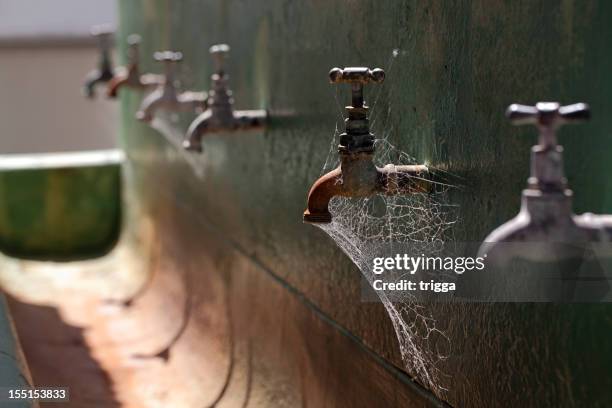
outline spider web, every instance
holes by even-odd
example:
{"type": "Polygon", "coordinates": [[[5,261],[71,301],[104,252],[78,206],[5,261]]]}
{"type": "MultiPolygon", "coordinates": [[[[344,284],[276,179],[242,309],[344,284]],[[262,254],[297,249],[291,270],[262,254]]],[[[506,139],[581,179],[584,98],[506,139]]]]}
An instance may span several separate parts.
{"type": "MultiPolygon", "coordinates": [[[[407,195],[396,195],[388,196],[380,194],[370,197],[357,199],[353,198],[336,197],[330,202],[329,209],[333,218],[330,224],[316,224],[327,233],[360,270],[363,276],[371,286],[375,276],[372,270],[372,259],[380,254],[384,247],[393,244],[417,245],[429,253],[436,253],[451,233],[450,229],[455,221],[453,207],[448,204],[448,185],[437,184],[433,192],[407,195]]],[[[450,344],[443,331],[436,327],[436,320],[431,312],[408,291],[390,299],[383,291],[376,291],[394,327],[406,371],[425,386],[438,393],[446,391],[441,385],[439,363],[447,357],[450,344]]],[[[388,163],[399,165],[419,164],[414,158],[394,147],[388,140],[393,129],[385,124],[381,139],[376,139],[375,164],[380,167],[388,163]]],[[[339,165],[337,148],[340,132],[337,124],[322,174],[334,169],[339,165]]],[[[387,69],[388,73],[399,50],[394,50],[387,69]]],[[[387,120],[391,115],[391,105],[384,116],[387,120]]],[[[373,128],[376,123],[375,118],[371,120],[373,128]]],[[[377,97],[371,109],[376,106],[377,97]]]]}

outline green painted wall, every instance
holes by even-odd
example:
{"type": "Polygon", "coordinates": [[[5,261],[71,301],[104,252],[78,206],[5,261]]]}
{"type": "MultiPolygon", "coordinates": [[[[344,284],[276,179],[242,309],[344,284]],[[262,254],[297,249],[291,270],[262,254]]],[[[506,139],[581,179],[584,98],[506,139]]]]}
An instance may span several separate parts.
{"type": "MultiPolygon", "coordinates": [[[[612,3],[605,1],[444,1],[241,0],[135,0],[120,2],[120,39],[133,32],[143,35],[144,70],[160,72],[149,57],[157,49],[172,48],[185,53],[180,74],[186,89],[207,89],[212,66],[207,51],[213,43],[226,42],[232,46],[229,70],[237,108],[263,108],[296,112],[292,120],[274,120],[264,133],[212,135],[204,140],[205,155],[186,155],[176,146],[193,116],[184,114],[174,134],[161,134],[133,120],[142,95],[122,93],[122,141],[128,157],[127,186],[132,214],[152,219],[163,255],[203,282],[211,275],[269,274],[271,286],[281,284],[291,294],[355,336],[361,344],[403,370],[394,332],[382,305],[360,303],[359,271],[322,231],[300,222],[308,189],[321,171],[338,117],[336,94],[343,104],[346,90],[335,90],[327,81],[327,71],[334,66],[364,65],[386,68],[387,78],[373,114],[389,114],[373,128],[375,132],[389,131],[391,141],[413,156],[454,173],[462,188],[453,190],[448,199],[459,208],[460,221],[453,228],[456,240],[482,240],[493,228],[515,215],[528,172],[529,148],[535,141],[535,129],[511,127],[502,115],[508,103],[533,103],[540,100],[590,103],[594,115],[590,124],[565,128],[560,137],[566,149],[567,173],[575,195],[575,211],[612,212],[611,152],[612,148],[612,50],[612,3]],[[233,251],[215,250],[196,244],[212,237],[227,242],[233,251]],[[197,269],[212,258],[215,269],[197,269]],[[389,63],[393,49],[401,50],[390,67],[389,63]]],[[[612,307],[605,305],[497,305],[429,305],[453,345],[451,357],[440,363],[441,385],[448,390],[437,395],[456,406],[609,406],[612,402],[612,307]]],[[[313,330],[299,314],[288,316],[277,310],[285,324],[302,325],[306,337],[313,330]]],[[[234,315],[255,315],[269,309],[254,307],[248,310],[233,310],[234,315]]],[[[137,235],[139,218],[129,220],[131,235],[137,235]]],[[[361,392],[384,393],[377,383],[361,392]]],[[[266,326],[254,331],[265,338],[266,326]]],[[[314,349],[308,358],[321,358],[314,349]]],[[[268,304],[265,296],[255,301],[268,304]]]]}

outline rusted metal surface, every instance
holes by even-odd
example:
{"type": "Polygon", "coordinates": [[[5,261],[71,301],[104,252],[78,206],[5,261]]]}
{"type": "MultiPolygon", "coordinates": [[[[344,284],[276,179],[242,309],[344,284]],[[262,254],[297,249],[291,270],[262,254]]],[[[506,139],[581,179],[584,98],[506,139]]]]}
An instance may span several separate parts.
{"type": "Polygon", "coordinates": [[[161,84],[164,79],[158,75],[152,74],[141,74],[139,67],[139,55],[141,39],[139,35],[134,34],[128,37],[128,65],[125,67],[118,67],[115,71],[113,78],[109,82],[107,88],[107,96],[111,98],[116,98],[119,90],[123,87],[130,88],[136,90],[145,91],[161,84]]]}
{"type": "Polygon", "coordinates": [[[207,107],[208,96],[206,92],[197,92],[189,91],[179,92],[177,88],[178,84],[178,79],[176,78],[175,65],[183,59],[182,53],[170,51],[163,51],[154,53],[154,59],[165,64],[165,72],[163,81],[157,88],[143,99],[140,109],[136,114],[137,119],[146,122],[152,121],[156,111],[160,109],[170,112],[199,112],[204,111],[207,107]]]}
{"type": "Polygon", "coordinates": [[[96,37],[98,41],[98,47],[100,54],[98,63],[98,67],[87,74],[83,87],[83,93],[87,98],[91,98],[95,97],[95,89],[97,85],[109,82],[114,78],[114,69],[111,54],[113,30],[107,25],[94,26],[91,32],[92,36],[96,37]]]}
{"type": "Polygon", "coordinates": [[[332,83],[350,83],[352,90],[352,105],[347,107],[346,132],[341,135],[338,150],[340,157],[340,166],[316,180],[308,194],[307,205],[303,218],[305,222],[316,223],[329,223],[333,218],[328,208],[329,202],[334,196],[355,197],[365,197],[380,193],[389,195],[398,194],[423,193],[429,191],[431,184],[427,181],[428,169],[426,165],[411,165],[397,166],[389,164],[379,169],[373,161],[375,137],[370,131],[367,113],[368,109],[363,96],[363,85],[370,83],[382,83],[385,76],[384,70],[378,68],[371,70],[365,67],[351,67],[343,69],[333,68],[328,75],[332,83]]]}
{"type": "Polygon", "coordinates": [[[209,92],[208,109],[195,119],[189,127],[183,145],[186,150],[202,152],[202,137],[207,133],[211,132],[259,129],[264,126],[268,113],[264,110],[245,110],[235,111],[233,107],[234,103],[233,94],[228,85],[229,77],[225,70],[224,63],[230,49],[225,43],[212,46],[209,50],[214,62],[215,72],[211,77],[211,88],[209,92]]]}
{"type": "MultiPolygon", "coordinates": [[[[374,407],[378,406],[443,407],[447,406],[415,383],[404,373],[384,361],[363,342],[338,326],[313,304],[303,302],[280,281],[253,264],[249,257],[201,223],[175,219],[171,211],[159,209],[156,220],[167,229],[168,236],[153,236],[151,279],[138,294],[125,298],[128,308],[117,304],[93,288],[114,285],[107,277],[116,277],[114,268],[124,268],[126,258],[99,269],[85,263],[80,268],[81,289],[78,279],[71,279],[71,288],[67,289],[60,276],[66,276],[75,265],[55,264],[53,273],[40,281],[42,265],[30,264],[20,272],[27,272],[30,278],[27,285],[13,285],[11,305],[33,373],[34,383],[70,387],[71,401],[66,407],[183,408],[224,406],[231,407],[374,407]],[[174,240],[175,234],[192,234],[203,229],[208,231],[203,240],[185,245],[174,240]],[[187,266],[180,260],[203,247],[208,248],[205,256],[187,266]]],[[[159,195],[160,202],[166,202],[167,196],[159,195]]]]}

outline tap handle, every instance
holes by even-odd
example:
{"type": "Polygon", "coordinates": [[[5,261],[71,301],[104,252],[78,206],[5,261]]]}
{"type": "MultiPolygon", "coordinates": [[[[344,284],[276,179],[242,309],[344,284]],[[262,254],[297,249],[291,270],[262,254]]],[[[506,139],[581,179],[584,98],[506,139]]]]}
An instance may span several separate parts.
{"type": "Polygon", "coordinates": [[[506,111],[506,115],[513,125],[519,125],[532,124],[537,126],[540,130],[540,144],[552,146],[556,145],[556,129],[564,124],[587,121],[590,117],[590,109],[588,105],[584,103],[579,103],[563,106],[556,102],[540,102],[533,106],[514,104],[510,105],[506,111]]]}
{"type": "Polygon", "coordinates": [[[352,107],[357,108],[364,108],[363,85],[370,83],[382,83],[385,78],[385,72],[379,68],[372,69],[365,67],[347,67],[342,69],[338,68],[333,68],[329,73],[330,83],[347,83],[351,84],[352,90],[352,107]]]}
{"type": "Polygon", "coordinates": [[[385,73],[381,68],[370,69],[366,67],[348,67],[343,69],[337,68],[333,68],[329,73],[330,83],[349,83],[353,84],[382,83],[385,78],[385,73]]]}
{"type": "Polygon", "coordinates": [[[582,103],[577,103],[575,104],[563,106],[559,108],[559,114],[563,120],[563,123],[581,122],[588,121],[590,118],[591,114],[589,105],[582,103]]]}
{"type": "Polygon", "coordinates": [[[215,73],[222,75],[225,69],[225,61],[229,55],[230,47],[226,44],[217,44],[210,47],[209,52],[211,54],[215,68],[215,73]]]}
{"type": "Polygon", "coordinates": [[[103,52],[109,51],[111,47],[111,38],[114,33],[112,26],[106,24],[103,25],[97,25],[92,27],[90,32],[92,36],[97,38],[99,47],[103,52]]]}
{"type": "Polygon", "coordinates": [[[128,55],[128,62],[131,64],[137,64],[139,60],[139,49],[141,41],[141,36],[137,34],[132,34],[127,37],[128,49],[127,53],[128,55]]]}
{"type": "Polygon", "coordinates": [[[182,53],[180,52],[176,52],[167,50],[165,51],[159,51],[154,53],[154,59],[159,62],[164,62],[169,64],[170,65],[174,63],[182,61],[183,57],[182,53]]]}
{"type": "Polygon", "coordinates": [[[587,121],[590,117],[590,109],[588,105],[584,103],[578,103],[570,105],[562,106],[555,102],[540,102],[533,106],[514,104],[510,105],[506,111],[506,115],[513,125],[518,125],[531,124],[543,126],[556,126],[568,123],[587,121]]]}
{"type": "Polygon", "coordinates": [[[159,62],[163,62],[165,65],[166,83],[173,83],[174,79],[174,70],[176,63],[182,61],[183,56],[181,52],[176,52],[167,50],[165,51],[159,51],[154,53],[154,59],[159,62]]]}
{"type": "Polygon", "coordinates": [[[512,104],[507,108],[506,112],[506,116],[510,121],[513,125],[536,124],[538,116],[538,111],[536,107],[532,106],[517,104],[512,104]]]}

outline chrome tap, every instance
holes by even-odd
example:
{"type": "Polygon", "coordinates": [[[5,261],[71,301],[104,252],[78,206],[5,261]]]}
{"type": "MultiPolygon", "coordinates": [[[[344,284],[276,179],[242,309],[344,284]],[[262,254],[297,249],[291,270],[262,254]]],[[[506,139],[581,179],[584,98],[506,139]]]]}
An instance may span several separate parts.
{"type": "Polygon", "coordinates": [[[150,94],[144,99],[139,110],[136,114],[137,119],[147,122],[152,121],[155,111],[159,109],[175,112],[186,112],[193,111],[198,113],[204,111],[207,107],[207,101],[208,97],[206,92],[200,92],[186,91],[178,94],[177,88],[178,82],[175,76],[175,70],[176,64],[182,60],[182,52],[164,51],[154,53],[154,60],[165,63],[165,73],[162,83],[150,94]]]}
{"type": "Polygon", "coordinates": [[[113,78],[114,74],[113,65],[111,55],[111,40],[113,32],[110,26],[106,25],[100,25],[98,26],[94,26],[91,30],[91,35],[98,39],[98,48],[100,52],[100,56],[97,68],[89,72],[86,76],[83,88],[83,94],[88,98],[93,98],[95,95],[95,88],[97,84],[109,82],[113,78]]]}
{"type": "Polygon", "coordinates": [[[229,46],[225,44],[213,45],[209,50],[215,64],[215,72],[211,77],[211,88],[209,92],[208,109],[195,119],[189,127],[183,145],[186,150],[198,152],[202,151],[201,137],[206,133],[214,132],[243,130],[263,127],[268,113],[264,110],[248,110],[234,111],[233,106],[234,102],[231,91],[228,86],[229,77],[225,71],[224,62],[230,50],[229,46]]]}
{"type": "Polygon", "coordinates": [[[388,164],[380,169],[373,162],[375,136],[370,131],[367,113],[368,108],[364,100],[363,91],[364,85],[370,83],[383,83],[385,76],[384,70],[378,68],[371,70],[365,67],[350,67],[345,69],[333,68],[329,74],[331,83],[347,83],[351,85],[352,93],[352,105],[345,108],[349,117],[345,121],[346,131],[340,137],[338,151],[340,158],[340,166],[319,178],[313,185],[308,194],[307,207],[303,216],[304,222],[317,223],[330,223],[333,218],[328,208],[329,202],[334,196],[355,197],[367,197],[378,193],[388,195],[429,192],[432,186],[427,166],[423,165],[398,165],[388,164]]]}
{"type": "Polygon", "coordinates": [[[591,214],[575,215],[572,210],[572,191],[568,188],[563,167],[563,147],[557,144],[556,132],[561,125],[589,120],[590,114],[589,106],[583,103],[561,106],[555,102],[539,102],[534,107],[514,104],[507,109],[506,115],[514,125],[535,124],[539,131],[539,143],[531,148],[531,171],[527,187],[522,194],[521,207],[518,215],[489,234],[479,249],[481,255],[487,254],[490,259],[494,258],[496,262],[506,262],[513,258],[520,258],[535,261],[554,261],[575,255],[555,248],[564,248],[563,244],[606,243],[612,241],[612,216],[591,214]],[[529,243],[529,245],[501,245],[501,243],[529,243]]]}
{"type": "Polygon", "coordinates": [[[115,70],[115,74],[108,84],[107,91],[108,97],[113,98],[117,97],[119,89],[125,86],[137,90],[145,90],[153,88],[159,85],[163,82],[163,76],[154,74],[140,74],[139,65],[139,46],[141,42],[141,37],[136,34],[132,34],[127,38],[128,46],[128,63],[126,67],[120,67],[115,70]]]}

